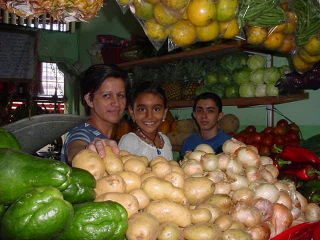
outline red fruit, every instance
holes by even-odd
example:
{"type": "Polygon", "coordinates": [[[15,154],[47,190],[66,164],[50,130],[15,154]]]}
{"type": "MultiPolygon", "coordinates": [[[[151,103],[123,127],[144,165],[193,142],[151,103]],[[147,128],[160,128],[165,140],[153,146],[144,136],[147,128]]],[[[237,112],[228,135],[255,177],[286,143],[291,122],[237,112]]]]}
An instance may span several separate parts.
{"type": "Polygon", "coordinates": [[[276,126],[275,128],[274,126],[273,133],[273,134],[278,135],[285,135],[287,132],[287,127],[283,126],[276,126]]]}
{"type": "Polygon", "coordinates": [[[264,138],[262,140],[262,145],[265,145],[270,147],[274,144],[273,137],[274,139],[273,135],[269,134],[270,135],[265,134],[264,138]]]}
{"type": "Polygon", "coordinates": [[[274,144],[278,146],[283,146],[285,143],[284,136],[283,138],[280,134],[278,137],[277,135],[274,139],[274,144]]]}
{"type": "Polygon", "coordinates": [[[258,152],[260,152],[260,147],[261,145],[255,142],[251,144],[253,146],[257,148],[258,152]]]}
{"type": "Polygon", "coordinates": [[[293,130],[289,130],[287,134],[286,135],[290,140],[290,141],[294,142],[295,141],[300,141],[300,137],[299,133],[293,130]]]}
{"type": "Polygon", "coordinates": [[[294,123],[292,123],[288,125],[288,129],[291,130],[293,130],[297,132],[300,132],[300,129],[298,125],[294,123]]]}
{"type": "Polygon", "coordinates": [[[286,119],[282,119],[278,121],[276,125],[277,126],[286,126],[284,127],[288,126],[289,123],[288,122],[286,119]]]}
{"type": "Polygon", "coordinates": [[[245,131],[251,133],[255,133],[256,131],[256,127],[252,125],[250,125],[246,127],[245,131]]]}
{"type": "Polygon", "coordinates": [[[244,136],[238,135],[235,137],[238,141],[245,143],[246,139],[244,136]]]}
{"type": "Polygon", "coordinates": [[[270,146],[265,145],[261,145],[260,147],[259,154],[262,156],[270,156],[271,154],[271,150],[270,146]]]}
{"type": "Polygon", "coordinates": [[[255,133],[254,135],[253,133],[252,139],[253,143],[261,143],[264,137],[264,134],[262,133],[255,133]]]}
{"type": "Polygon", "coordinates": [[[267,134],[271,134],[273,132],[273,128],[272,127],[268,127],[264,129],[263,132],[267,134]]]}

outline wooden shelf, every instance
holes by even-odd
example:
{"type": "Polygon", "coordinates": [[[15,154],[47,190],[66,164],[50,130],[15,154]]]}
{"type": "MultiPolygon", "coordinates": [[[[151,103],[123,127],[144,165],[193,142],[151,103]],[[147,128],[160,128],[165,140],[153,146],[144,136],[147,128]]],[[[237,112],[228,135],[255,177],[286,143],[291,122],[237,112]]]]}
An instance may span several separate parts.
{"type": "Polygon", "coordinates": [[[216,45],[210,46],[209,46],[192,50],[180,52],[179,53],[169,54],[163,56],[144,59],[133,61],[122,63],[117,65],[123,68],[129,68],[135,66],[150,65],[154,65],[162,63],[170,62],[175,60],[199,56],[203,57],[206,56],[215,56],[223,54],[240,49],[241,45],[241,41],[231,41],[233,42],[216,45]]]}
{"type": "MultiPolygon", "coordinates": [[[[307,93],[303,93],[301,94],[295,94],[286,96],[268,97],[236,98],[232,98],[222,99],[223,105],[224,106],[232,106],[245,107],[259,105],[279,104],[292,102],[297,101],[304,100],[309,98],[309,94],[307,93]]],[[[168,104],[169,108],[177,108],[192,107],[193,105],[193,101],[169,101],[168,104]]]]}

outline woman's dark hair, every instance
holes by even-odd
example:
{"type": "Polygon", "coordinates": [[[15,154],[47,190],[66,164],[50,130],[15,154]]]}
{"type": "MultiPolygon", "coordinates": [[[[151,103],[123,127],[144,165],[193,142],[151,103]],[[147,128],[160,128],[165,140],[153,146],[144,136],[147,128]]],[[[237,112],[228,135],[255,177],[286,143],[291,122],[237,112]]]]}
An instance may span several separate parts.
{"type": "Polygon", "coordinates": [[[219,110],[219,113],[222,112],[222,101],[220,97],[216,94],[211,92],[207,92],[203,93],[197,96],[194,101],[193,107],[193,111],[195,111],[196,107],[197,104],[199,100],[204,99],[212,99],[216,104],[219,110]]]}
{"type": "Polygon", "coordinates": [[[131,92],[129,96],[129,100],[128,105],[132,107],[133,107],[135,101],[140,94],[147,93],[152,93],[157,95],[161,97],[164,103],[164,106],[167,107],[167,100],[165,92],[163,88],[158,84],[154,82],[148,81],[143,81],[145,82],[140,82],[136,84],[135,85],[131,92]]]}
{"type": "Polygon", "coordinates": [[[85,106],[84,96],[88,93],[93,93],[100,88],[100,87],[105,80],[105,79],[111,77],[123,79],[127,88],[127,82],[128,74],[123,70],[117,66],[115,65],[97,64],[91,66],[86,70],[82,73],[80,83],[82,100],[85,106]]]}

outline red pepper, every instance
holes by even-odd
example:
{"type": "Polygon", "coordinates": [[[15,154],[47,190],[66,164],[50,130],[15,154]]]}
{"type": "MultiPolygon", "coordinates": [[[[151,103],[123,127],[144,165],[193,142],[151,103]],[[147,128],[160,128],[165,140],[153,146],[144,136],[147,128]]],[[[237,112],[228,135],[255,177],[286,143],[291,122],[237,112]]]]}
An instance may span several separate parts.
{"type": "Polygon", "coordinates": [[[282,174],[287,174],[295,176],[302,180],[312,180],[317,178],[320,172],[314,168],[311,164],[304,164],[294,165],[296,164],[288,166],[287,166],[283,168],[280,170],[282,174]]]}
{"type": "Polygon", "coordinates": [[[285,146],[282,150],[276,146],[274,146],[274,149],[278,151],[277,157],[287,161],[305,163],[311,163],[320,164],[320,159],[316,154],[316,153],[308,149],[302,147],[296,146],[285,146]]]}
{"type": "Polygon", "coordinates": [[[280,169],[284,166],[289,165],[293,162],[290,161],[287,161],[279,159],[275,159],[277,160],[273,160],[273,165],[277,167],[279,169],[280,169]]]}

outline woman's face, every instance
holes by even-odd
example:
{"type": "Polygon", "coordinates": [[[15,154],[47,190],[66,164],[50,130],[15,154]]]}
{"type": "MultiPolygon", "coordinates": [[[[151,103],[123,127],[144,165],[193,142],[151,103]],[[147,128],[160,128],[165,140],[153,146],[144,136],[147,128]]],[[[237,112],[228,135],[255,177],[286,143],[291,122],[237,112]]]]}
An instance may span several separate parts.
{"type": "Polygon", "coordinates": [[[99,89],[94,93],[93,98],[90,98],[88,93],[86,96],[86,101],[91,110],[90,114],[92,119],[97,119],[114,124],[118,122],[121,118],[125,109],[126,104],[125,85],[125,81],[120,78],[109,77],[105,79],[105,80],[101,85],[99,89]]]}
{"type": "Polygon", "coordinates": [[[158,128],[162,122],[165,117],[167,110],[164,105],[163,99],[157,94],[151,93],[144,93],[139,95],[136,99],[132,110],[130,108],[130,112],[137,125],[146,133],[152,134],[156,133],[158,128]]]}

